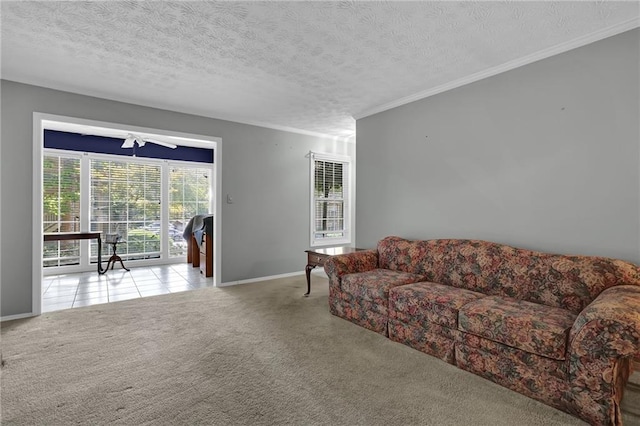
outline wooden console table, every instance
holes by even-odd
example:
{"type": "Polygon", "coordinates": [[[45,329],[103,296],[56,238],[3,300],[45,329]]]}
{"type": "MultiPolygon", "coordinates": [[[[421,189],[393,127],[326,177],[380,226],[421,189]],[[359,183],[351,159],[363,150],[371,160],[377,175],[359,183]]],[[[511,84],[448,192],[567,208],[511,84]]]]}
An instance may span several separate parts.
{"type": "Polygon", "coordinates": [[[323,266],[327,258],[331,256],[352,253],[357,251],[361,251],[366,249],[347,247],[334,247],[336,248],[314,249],[306,250],[307,256],[307,264],[305,269],[307,282],[307,292],[303,295],[307,297],[310,293],[310,276],[311,270],[318,266],[323,266]]]}
{"type": "Polygon", "coordinates": [[[67,233],[47,233],[43,234],[44,241],[65,241],[72,240],[93,239],[97,239],[98,246],[97,265],[98,273],[103,274],[107,271],[102,269],[101,262],[101,249],[102,245],[101,234],[100,232],[69,232],[67,233]]]}

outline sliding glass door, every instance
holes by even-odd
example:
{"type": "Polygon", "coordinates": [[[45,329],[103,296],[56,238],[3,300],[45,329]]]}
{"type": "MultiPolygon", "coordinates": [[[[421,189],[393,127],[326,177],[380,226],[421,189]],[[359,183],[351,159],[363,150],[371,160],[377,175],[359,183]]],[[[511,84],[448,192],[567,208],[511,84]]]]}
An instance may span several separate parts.
{"type": "MultiPolygon", "coordinates": [[[[117,160],[91,159],[90,164],[91,194],[90,223],[90,231],[98,231],[104,234],[117,234],[126,243],[119,246],[119,254],[124,260],[161,258],[160,240],[162,236],[160,231],[161,211],[161,166],[131,159],[117,160]]],[[[97,248],[91,253],[97,253],[97,248]]],[[[94,240],[93,245],[97,244],[94,240]]]]}
{"type": "MultiPolygon", "coordinates": [[[[97,231],[103,234],[118,234],[124,243],[118,246],[118,254],[126,261],[144,260],[161,263],[172,258],[186,258],[186,243],[182,235],[189,218],[197,214],[206,214],[212,212],[213,168],[211,164],[193,163],[87,153],[81,154],[45,148],[43,164],[43,232],[71,232],[83,230],[97,231]]],[[[86,268],[97,261],[97,241],[72,241],[46,242],[44,248],[43,267],[51,272],[59,272],[60,267],[74,265],[78,268],[86,268]]]]}

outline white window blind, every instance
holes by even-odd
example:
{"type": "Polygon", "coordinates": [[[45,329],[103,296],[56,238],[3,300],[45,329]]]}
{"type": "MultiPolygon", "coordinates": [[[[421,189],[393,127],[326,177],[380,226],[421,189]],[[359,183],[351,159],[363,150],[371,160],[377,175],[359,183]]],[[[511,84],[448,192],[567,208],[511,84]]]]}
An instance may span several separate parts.
{"type": "MultiPolygon", "coordinates": [[[[43,159],[43,233],[75,232],[80,231],[80,159],[76,157],[59,155],[45,155],[43,159]]],[[[46,241],[43,247],[43,267],[51,267],[80,264],[80,246],[78,241],[46,241]]]]}
{"type": "MultiPolygon", "coordinates": [[[[55,149],[45,149],[42,162],[43,214],[43,233],[84,231],[101,232],[104,244],[106,234],[119,234],[123,243],[117,246],[117,253],[125,260],[157,264],[173,257],[186,257],[186,242],[182,236],[185,226],[193,215],[212,213],[214,192],[214,168],[212,164],[105,155],[92,153],[79,153],[55,149]]],[[[48,274],[58,273],[62,271],[93,270],[97,261],[97,240],[92,240],[45,241],[42,263],[48,274]]],[[[103,262],[110,255],[111,247],[103,244],[102,254],[103,262]]]]}
{"type": "Polygon", "coordinates": [[[171,240],[169,247],[169,255],[173,257],[186,256],[186,243],[183,238],[182,233],[186,224],[193,216],[210,213],[211,197],[210,191],[212,170],[208,168],[196,167],[185,165],[172,165],[169,174],[169,236],[171,240]]]}
{"type": "MultiPolygon", "coordinates": [[[[90,163],[91,185],[90,227],[92,231],[99,231],[105,234],[119,234],[126,243],[118,246],[118,254],[124,259],[140,259],[159,258],[161,247],[160,243],[161,187],[161,165],[149,164],[129,159],[123,161],[92,159],[90,163]]],[[[94,261],[97,254],[97,244],[92,242],[91,254],[94,261]]]]}
{"type": "Polygon", "coordinates": [[[316,154],[311,155],[311,174],[312,212],[311,225],[312,229],[311,240],[311,246],[349,243],[348,214],[349,197],[348,182],[349,160],[336,157],[316,154]]]}

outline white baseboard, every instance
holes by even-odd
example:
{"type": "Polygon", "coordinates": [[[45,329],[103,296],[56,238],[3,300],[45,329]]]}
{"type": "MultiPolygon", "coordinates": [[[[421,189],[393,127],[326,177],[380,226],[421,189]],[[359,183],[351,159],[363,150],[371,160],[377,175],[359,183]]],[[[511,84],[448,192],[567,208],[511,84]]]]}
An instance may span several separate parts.
{"type": "Polygon", "coordinates": [[[222,283],[217,286],[219,287],[223,287],[236,285],[252,283],[257,282],[277,279],[291,277],[300,275],[304,275],[304,270],[299,272],[295,272],[276,275],[260,277],[250,279],[234,281],[222,283]]]}
{"type": "Polygon", "coordinates": [[[9,321],[19,319],[27,318],[37,316],[30,312],[29,313],[25,313],[13,315],[5,316],[0,317],[0,322],[9,321]]]}

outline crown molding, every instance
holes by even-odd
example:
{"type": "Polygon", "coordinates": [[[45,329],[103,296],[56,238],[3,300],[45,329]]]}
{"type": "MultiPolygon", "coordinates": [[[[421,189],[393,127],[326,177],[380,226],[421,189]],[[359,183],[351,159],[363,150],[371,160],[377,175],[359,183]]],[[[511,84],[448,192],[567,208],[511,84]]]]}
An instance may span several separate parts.
{"type": "Polygon", "coordinates": [[[617,24],[551,47],[534,53],[470,75],[430,89],[375,107],[363,111],[352,116],[357,120],[394,108],[419,100],[469,84],[544,59],[584,46],[609,37],[631,30],[640,26],[640,18],[636,17],[617,24]]]}

